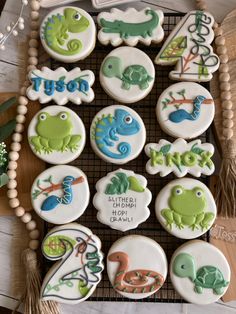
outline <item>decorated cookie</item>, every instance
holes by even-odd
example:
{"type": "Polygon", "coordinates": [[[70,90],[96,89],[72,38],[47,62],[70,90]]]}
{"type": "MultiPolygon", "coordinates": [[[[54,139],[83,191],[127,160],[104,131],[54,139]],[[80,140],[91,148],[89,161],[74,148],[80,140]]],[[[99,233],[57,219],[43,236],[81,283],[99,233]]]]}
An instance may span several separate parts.
{"type": "Polygon", "coordinates": [[[151,202],[152,196],[150,191],[147,187],[147,180],[142,176],[137,174],[129,170],[119,169],[108,174],[97,182],[96,187],[97,192],[94,197],[93,202],[94,206],[98,209],[97,217],[100,222],[108,225],[112,228],[122,231],[125,231],[136,228],[139,224],[145,221],[149,217],[150,213],[148,206],[151,202]]]}
{"type": "Polygon", "coordinates": [[[85,11],[77,7],[59,7],[48,14],[42,22],[40,30],[40,36],[42,44],[48,54],[52,57],[60,61],[69,63],[84,59],[92,52],[95,46],[96,38],[96,29],[95,24],[91,16],[85,11]]]}
{"type": "Polygon", "coordinates": [[[68,72],[65,68],[62,67],[58,68],[54,71],[44,66],[41,70],[36,69],[29,72],[29,79],[31,83],[27,90],[27,95],[29,99],[34,100],[38,100],[42,104],[50,102],[52,100],[59,105],[66,105],[69,101],[78,105],[84,102],[88,103],[93,101],[94,97],[94,93],[91,87],[94,83],[95,77],[92,71],[88,70],[82,71],[78,67],[68,72]]]}
{"type": "Polygon", "coordinates": [[[168,134],[177,138],[179,137],[187,139],[195,138],[205,132],[213,121],[215,110],[214,100],[208,90],[199,84],[188,82],[174,84],[169,87],[160,95],[156,109],[156,113],[158,121],[162,129],[168,134]]]}
{"type": "Polygon", "coordinates": [[[143,121],[137,113],[129,107],[117,105],[113,105],[105,108],[98,112],[94,118],[92,123],[90,132],[91,144],[93,149],[97,155],[106,161],[116,164],[124,164],[131,160],[135,159],[141,152],[146,140],[146,130],[143,121]]]}
{"type": "Polygon", "coordinates": [[[121,4],[126,4],[124,3],[133,2],[137,0],[92,0],[92,2],[93,6],[97,9],[100,9],[105,7],[114,6],[121,4]]]}
{"type": "Polygon", "coordinates": [[[130,235],[121,238],[114,243],[110,249],[107,256],[107,270],[109,279],[114,289],[123,296],[132,299],[143,299],[157,292],[163,285],[167,275],[167,261],[165,253],[161,246],[156,242],[148,237],[137,235],[130,235]]]}
{"type": "Polygon", "coordinates": [[[210,229],[216,217],[216,207],[214,199],[210,191],[205,184],[200,181],[190,178],[184,178],[182,179],[177,179],[172,181],[163,188],[159,193],[156,199],[155,207],[157,219],[167,231],[178,238],[187,239],[193,239],[199,237],[210,229]]]}
{"type": "Polygon", "coordinates": [[[199,240],[192,240],[194,241],[189,241],[178,248],[173,254],[170,265],[170,274],[172,283],[177,292],[188,302],[196,304],[209,304],[217,301],[225,294],[230,282],[230,268],[226,258],[218,248],[207,242],[199,240]]]}
{"type": "Polygon", "coordinates": [[[40,174],[34,181],[31,191],[31,195],[32,205],[37,214],[46,221],[56,224],[61,224],[71,222],[80,217],[88,206],[90,194],[89,187],[86,175],[79,169],[75,167],[66,165],[61,165],[49,168],[40,174]]]}
{"type": "Polygon", "coordinates": [[[86,139],[85,127],[82,121],[76,113],[68,108],[55,105],[53,106],[48,106],[37,113],[30,122],[28,130],[28,141],[33,152],[41,159],[52,164],[64,164],[72,161],[80,155],[85,145],[86,139]]]}
{"type": "Polygon", "coordinates": [[[176,65],[175,70],[170,72],[170,78],[174,80],[187,81],[192,81],[203,82],[212,80],[212,74],[219,68],[219,59],[217,55],[213,53],[213,50],[211,44],[214,39],[214,33],[213,29],[214,19],[212,15],[205,11],[191,11],[182,19],[170,34],[155,60],[156,64],[165,65],[176,65]]]}
{"type": "Polygon", "coordinates": [[[76,223],[69,224],[54,228],[47,234],[42,243],[42,250],[44,257],[52,261],[58,261],[51,268],[44,279],[41,290],[41,297],[43,301],[53,300],[61,303],[74,304],[80,303],[88,298],[92,295],[101,279],[101,274],[103,270],[104,266],[102,262],[103,258],[103,254],[101,251],[101,243],[99,238],[93,234],[91,230],[83,226],[76,223]]]}
{"type": "Polygon", "coordinates": [[[135,8],[129,8],[125,11],[114,8],[109,12],[103,12],[98,15],[98,23],[101,28],[98,34],[98,38],[101,43],[105,45],[110,43],[114,46],[117,46],[123,43],[130,46],[135,46],[140,42],[146,45],[150,45],[152,42],[157,43],[161,42],[164,37],[164,32],[162,26],[164,20],[164,16],[162,11],[158,10],[153,10],[149,8],[146,8],[138,12],[135,8]]]}
{"type": "Polygon", "coordinates": [[[172,172],[178,177],[183,177],[188,173],[196,177],[200,177],[202,174],[206,175],[210,175],[214,172],[215,168],[213,161],[211,159],[214,153],[214,146],[209,143],[201,143],[201,140],[198,139],[188,143],[184,139],[180,138],[172,143],[164,139],[160,140],[158,144],[154,143],[147,144],[145,147],[145,152],[148,157],[150,157],[146,165],[146,170],[148,173],[153,175],[159,173],[161,177],[166,176],[172,172]]]}
{"type": "Polygon", "coordinates": [[[112,51],[104,60],[101,66],[100,73],[100,82],[106,93],[119,102],[126,103],[133,103],[142,99],[148,95],[153,86],[155,78],[155,68],[150,58],[143,52],[137,48],[129,47],[120,47],[112,51]]]}

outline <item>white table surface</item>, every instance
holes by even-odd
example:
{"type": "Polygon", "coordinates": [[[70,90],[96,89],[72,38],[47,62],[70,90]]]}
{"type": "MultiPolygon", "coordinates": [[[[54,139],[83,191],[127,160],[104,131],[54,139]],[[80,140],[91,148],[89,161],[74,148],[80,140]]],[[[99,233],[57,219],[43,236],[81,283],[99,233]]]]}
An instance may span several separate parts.
{"type": "MultiPolygon", "coordinates": [[[[141,303],[127,302],[118,303],[110,302],[87,302],[74,306],[63,305],[61,308],[63,314],[96,314],[94,313],[111,314],[116,313],[123,314],[128,313],[143,314],[147,313],[152,314],[156,313],[165,314],[173,313],[174,314],[183,313],[200,314],[229,314],[236,313],[236,302],[223,303],[219,302],[208,306],[199,306],[188,304],[141,303]]],[[[28,11],[24,12],[26,28],[15,41],[13,37],[7,42],[6,51],[0,51],[0,92],[17,92],[25,74],[25,64],[24,49],[29,29],[27,25],[28,19],[28,11]]],[[[10,275],[11,269],[11,261],[12,239],[13,233],[12,228],[15,218],[11,217],[0,217],[0,306],[13,309],[17,302],[17,298],[11,291],[10,275]]],[[[131,5],[141,8],[147,6],[153,6],[158,7],[165,12],[186,12],[195,8],[195,0],[143,0],[131,5]]],[[[207,2],[209,11],[214,15],[217,21],[221,21],[227,13],[236,8],[236,0],[208,0],[207,2]]],[[[11,21],[15,19],[19,11],[21,0],[7,0],[0,19],[0,31],[11,21]]],[[[74,4],[86,9],[91,9],[90,0],[83,0],[74,4]]],[[[123,9],[130,5],[122,5],[123,9]]]]}

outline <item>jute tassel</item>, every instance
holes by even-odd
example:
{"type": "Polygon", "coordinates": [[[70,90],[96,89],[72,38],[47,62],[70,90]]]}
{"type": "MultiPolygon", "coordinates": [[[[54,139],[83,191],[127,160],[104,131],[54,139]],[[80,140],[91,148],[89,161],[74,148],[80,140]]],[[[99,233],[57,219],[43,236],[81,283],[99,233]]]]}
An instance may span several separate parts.
{"type": "Polygon", "coordinates": [[[17,308],[12,312],[15,314],[17,310],[22,303],[24,304],[24,314],[59,314],[60,312],[57,303],[53,301],[40,301],[41,276],[40,271],[38,265],[37,256],[36,252],[30,249],[26,249],[22,254],[22,258],[25,269],[26,275],[26,284],[24,293],[18,304],[17,308]]]}
{"type": "Polygon", "coordinates": [[[218,210],[218,215],[227,218],[232,217],[236,217],[236,147],[232,139],[226,140],[223,149],[223,157],[220,171],[219,176],[216,187],[216,202],[218,210]]]}

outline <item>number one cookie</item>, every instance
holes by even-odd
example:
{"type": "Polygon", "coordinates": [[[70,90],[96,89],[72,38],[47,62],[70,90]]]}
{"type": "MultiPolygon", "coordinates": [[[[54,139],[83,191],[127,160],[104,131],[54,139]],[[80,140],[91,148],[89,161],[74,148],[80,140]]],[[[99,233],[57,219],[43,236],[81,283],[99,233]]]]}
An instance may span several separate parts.
{"type": "Polygon", "coordinates": [[[160,52],[157,56],[155,62],[156,64],[165,65],[176,65],[176,69],[170,72],[170,78],[174,80],[187,81],[197,81],[201,82],[210,81],[214,72],[219,68],[219,59],[216,54],[214,54],[211,45],[214,38],[214,33],[212,27],[214,23],[214,19],[212,15],[207,12],[199,11],[191,11],[183,18],[170,34],[160,52]]]}

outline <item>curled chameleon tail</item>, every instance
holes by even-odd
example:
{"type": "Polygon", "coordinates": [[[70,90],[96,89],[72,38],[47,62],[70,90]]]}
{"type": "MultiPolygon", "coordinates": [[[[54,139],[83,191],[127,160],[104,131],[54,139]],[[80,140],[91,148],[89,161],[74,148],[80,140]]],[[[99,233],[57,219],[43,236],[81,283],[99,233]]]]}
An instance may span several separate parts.
{"type": "Polygon", "coordinates": [[[82,44],[80,40],[76,39],[71,39],[67,44],[67,46],[68,50],[61,48],[56,41],[56,40],[54,41],[49,45],[51,49],[60,54],[68,56],[74,55],[78,53],[79,53],[82,48],[82,44]]]}
{"type": "Polygon", "coordinates": [[[123,159],[130,155],[131,149],[131,147],[129,143],[125,142],[121,142],[118,146],[117,148],[120,154],[114,153],[112,152],[105,146],[100,147],[98,144],[98,146],[101,152],[105,154],[107,156],[111,158],[119,159],[123,159]]]}

